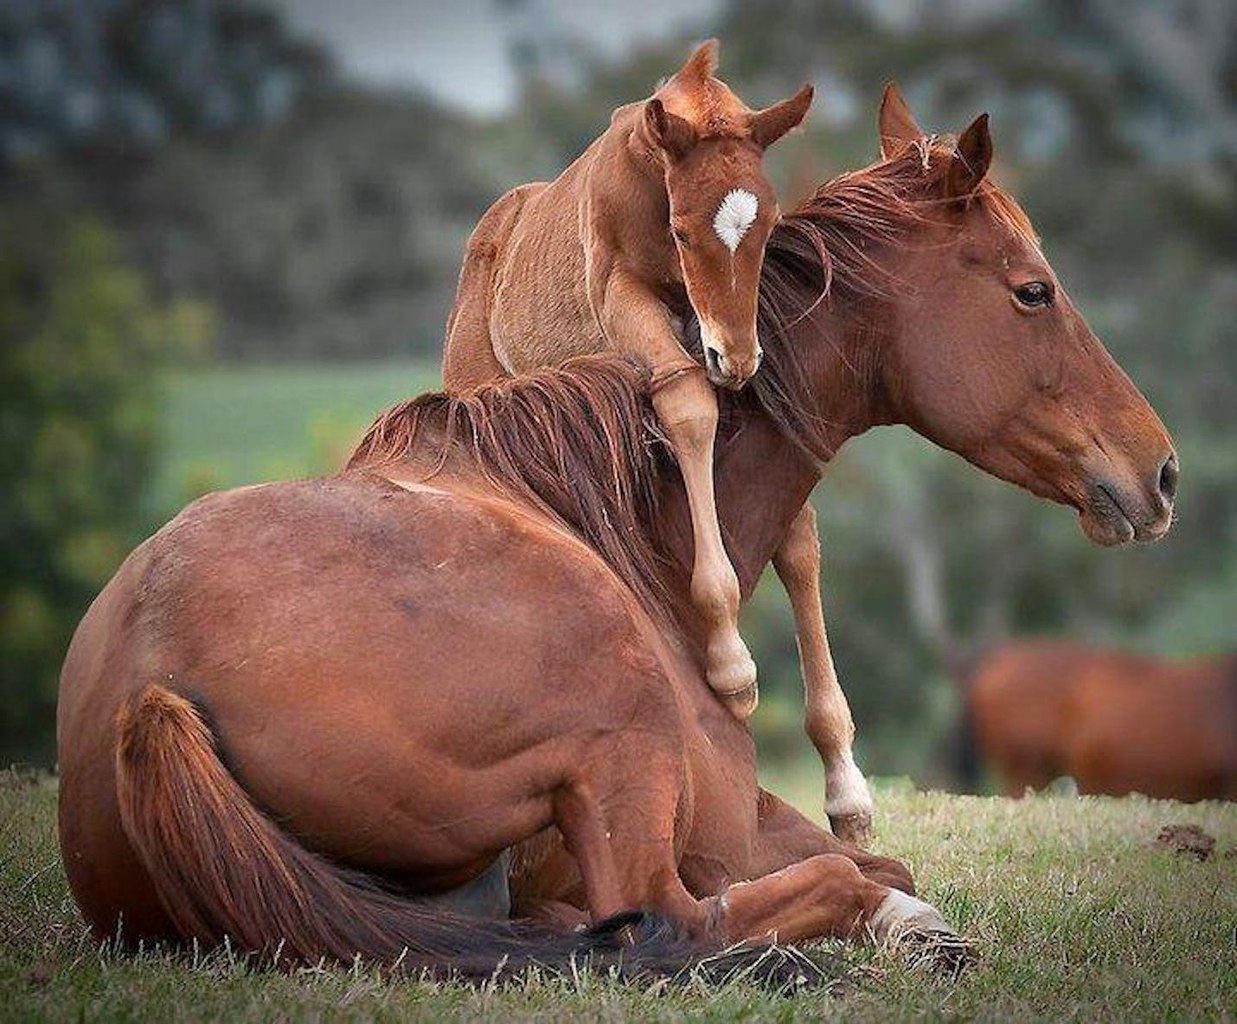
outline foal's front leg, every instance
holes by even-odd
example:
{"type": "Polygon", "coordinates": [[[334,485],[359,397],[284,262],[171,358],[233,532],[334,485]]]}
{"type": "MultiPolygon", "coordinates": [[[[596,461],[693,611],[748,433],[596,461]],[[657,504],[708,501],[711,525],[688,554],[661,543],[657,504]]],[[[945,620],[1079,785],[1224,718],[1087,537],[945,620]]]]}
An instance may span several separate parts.
{"type": "Polygon", "coordinates": [[[654,387],[652,399],[656,416],[675,454],[687,494],[694,542],[691,597],[707,631],[706,676],[709,684],[737,718],[747,719],[757,705],[756,666],[737,628],[741,596],[737,575],[725,550],[718,521],[713,476],[713,453],[718,420],[717,396],[702,369],[691,360],[675,338],[664,305],[637,280],[619,270],[612,272],[604,292],[603,319],[607,338],[621,350],[639,354],[653,370],[654,387]]]}
{"type": "Polygon", "coordinates": [[[688,497],[694,540],[694,557],[691,581],[692,602],[704,619],[708,633],[706,653],[706,673],[709,684],[739,719],[749,717],[757,703],[756,667],[738,629],[740,590],[737,576],[723,545],[717,514],[713,475],[713,451],[718,419],[718,400],[702,369],[692,367],[654,390],[653,404],[659,422],[675,453],[688,497]]]}
{"type": "Polygon", "coordinates": [[[805,723],[807,732],[823,761],[826,778],[825,812],[837,837],[862,846],[871,840],[873,802],[868,785],[853,756],[854,725],[848,703],[838,681],[830,652],[823,615],[820,581],[820,547],[815,513],[810,503],[804,503],[774,556],[774,565],[790,599],[795,623],[805,694],[805,723]]]}

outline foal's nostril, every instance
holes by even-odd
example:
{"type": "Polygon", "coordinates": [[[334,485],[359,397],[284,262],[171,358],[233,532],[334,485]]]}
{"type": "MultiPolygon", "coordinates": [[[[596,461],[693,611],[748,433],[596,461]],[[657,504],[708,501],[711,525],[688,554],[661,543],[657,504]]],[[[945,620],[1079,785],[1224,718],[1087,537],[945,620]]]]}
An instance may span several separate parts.
{"type": "Polygon", "coordinates": [[[717,377],[722,375],[721,360],[720,352],[708,345],[704,346],[704,352],[707,370],[711,376],[717,377]]]}
{"type": "Polygon", "coordinates": [[[1179,464],[1175,454],[1170,454],[1161,466],[1158,481],[1158,486],[1160,495],[1166,505],[1171,505],[1175,498],[1179,476],[1179,464]]]}

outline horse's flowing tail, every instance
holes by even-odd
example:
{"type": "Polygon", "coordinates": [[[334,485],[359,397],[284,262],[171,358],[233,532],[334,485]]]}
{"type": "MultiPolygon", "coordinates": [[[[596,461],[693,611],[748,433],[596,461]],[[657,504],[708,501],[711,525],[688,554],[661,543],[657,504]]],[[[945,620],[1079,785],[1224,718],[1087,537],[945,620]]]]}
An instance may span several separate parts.
{"type": "Polygon", "coordinates": [[[139,692],[122,711],[116,760],[121,822],[179,935],[211,948],[229,940],[234,946],[284,966],[316,963],[324,958],[347,963],[357,958],[445,977],[481,979],[510,976],[533,964],[557,972],[576,962],[620,970],[623,975],[673,975],[715,952],[663,917],[638,912],[621,915],[579,933],[561,934],[528,922],[473,919],[430,908],[385,890],[369,877],[341,867],[299,845],[258,809],[220,761],[210,730],[192,703],[154,684],[139,692]]]}

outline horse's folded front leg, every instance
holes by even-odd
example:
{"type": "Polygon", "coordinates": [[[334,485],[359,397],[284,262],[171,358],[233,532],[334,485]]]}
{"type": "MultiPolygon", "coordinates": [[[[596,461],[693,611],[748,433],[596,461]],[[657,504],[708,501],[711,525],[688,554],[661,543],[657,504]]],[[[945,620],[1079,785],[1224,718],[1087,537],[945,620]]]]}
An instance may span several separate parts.
{"type": "Polygon", "coordinates": [[[935,908],[919,899],[866,878],[852,860],[840,854],[820,854],[749,882],[733,884],[716,897],[714,929],[720,932],[719,937],[731,942],[769,938],[786,944],[827,936],[846,938],[870,936],[879,942],[898,939],[909,934],[957,936],[935,908]]]}
{"type": "Polygon", "coordinates": [[[702,371],[693,370],[671,378],[655,390],[653,400],[657,417],[676,455],[688,497],[694,540],[694,556],[691,585],[691,598],[707,629],[706,668],[708,683],[736,716],[745,720],[757,705],[756,666],[738,631],[740,592],[737,576],[723,545],[717,515],[713,478],[713,449],[718,420],[717,398],[702,371]]]}
{"type": "Polygon", "coordinates": [[[835,836],[864,847],[871,839],[873,802],[867,782],[853,758],[854,725],[848,703],[837,678],[826,633],[820,587],[820,546],[815,513],[810,503],[804,503],[774,556],[774,566],[788,594],[794,616],[805,692],[805,723],[807,732],[823,761],[826,778],[825,809],[835,836]]]}

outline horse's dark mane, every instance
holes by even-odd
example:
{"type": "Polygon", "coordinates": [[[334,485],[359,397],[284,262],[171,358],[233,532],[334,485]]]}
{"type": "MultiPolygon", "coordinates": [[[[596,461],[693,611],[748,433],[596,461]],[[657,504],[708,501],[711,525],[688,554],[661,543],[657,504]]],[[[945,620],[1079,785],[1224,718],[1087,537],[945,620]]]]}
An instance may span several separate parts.
{"type": "MultiPolygon", "coordinates": [[[[662,535],[657,509],[662,445],[649,394],[649,373],[634,363],[616,356],[592,356],[455,395],[433,392],[399,404],[378,417],[350,457],[349,468],[377,466],[422,450],[444,461],[453,450],[466,453],[489,480],[565,525],[598,552],[652,613],[666,614],[665,559],[657,551],[662,535]]],[[[766,356],[761,370],[739,394],[723,396],[724,413],[732,430],[752,408],[766,415],[788,440],[817,462],[833,455],[796,350],[795,328],[836,299],[845,299],[847,316],[865,300],[888,296],[895,279],[875,256],[879,247],[894,244],[910,227],[930,221],[944,208],[942,181],[954,149],[927,138],[892,158],[827,182],[777,226],[768,244],[761,281],[758,328],[766,356]]],[[[985,182],[974,200],[990,204],[994,214],[1017,231],[1034,237],[1026,216],[1007,194],[985,182]]],[[[698,327],[689,320],[686,342],[700,357],[698,327]]]]}
{"type": "Polygon", "coordinates": [[[489,481],[569,528],[600,555],[650,611],[664,609],[663,562],[654,545],[656,529],[659,433],[648,394],[649,372],[632,360],[610,355],[578,358],[565,365],[490,384],[457,395],[438,392],[424,394],[390,408],[373,423],[349,459],[348,468],[376,467],[424,450],[444,463],[454,451],[468,456],[489,481]]]}

